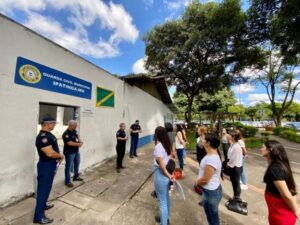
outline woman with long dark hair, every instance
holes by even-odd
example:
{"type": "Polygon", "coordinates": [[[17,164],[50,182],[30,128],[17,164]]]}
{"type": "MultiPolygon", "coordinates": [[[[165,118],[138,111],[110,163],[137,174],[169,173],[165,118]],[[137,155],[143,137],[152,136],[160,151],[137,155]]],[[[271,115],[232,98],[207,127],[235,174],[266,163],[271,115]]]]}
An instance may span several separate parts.
{"type": "Polygon", "coordinates": [[[300,220],[300,210],[297,204],[296,199],[296,187],[294,179],[288,158],[285,150],[282,144],[275,140],[270,140],[265,142],[261,150],[263,156],[267,159],[269,164],[264,176],[264,181],[266,184],[265,198],[268,206],[269,214],[268,218],[270,225],[293,225],[296,223],[296,219],[300,220]]]}
{"type": "Polygon", "coordinates": [[[166,168],[172,151],[172,146],[167,132],[165,128],[160,126],[155,129],[155,147],[153,165],[154,163],[154,181],[155,191],[160,203],[160,219],[161,225],[167,225],[169,220],[170,212],[170,208],[169,189],[170,181],[174,181],[172,174],[170,174],[166,168]]]}
{"type": "Polygon", "coordinates": [[[184,164],[183,158],[184,156],[184,151],[186,144],[186,140],[183,132],[182,127],[179,123],[178,125],[177,123],[176,128],[175,145],[177,153],[177,155],[179,163],[181,170],[183,170],[184,164]]]}
{"type": "Polygon", "coordinates": [[[220,140],[216,134],[206,134],[202,141],[204,147],[207,154],[205,156],[201,161],[200,166],[198,179],[195,185],[202,186],[203,199],[202,203],[206,214],[207,220],[209,225],[218,225],[220,224],[219,220],[218,207],[222,197],[222,189],[220,181],[221,174],[222,168],[221,156],[219,152],[218,148],[220,144],[220,140]]]}

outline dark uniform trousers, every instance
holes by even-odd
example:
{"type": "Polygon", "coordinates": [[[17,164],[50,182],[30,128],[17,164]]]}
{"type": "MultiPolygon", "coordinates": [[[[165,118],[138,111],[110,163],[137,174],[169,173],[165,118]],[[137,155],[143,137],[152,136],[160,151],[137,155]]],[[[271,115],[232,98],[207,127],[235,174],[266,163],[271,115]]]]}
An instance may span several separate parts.
{"type": "Polygon", "coordinates": [[[117,168],[121,168],[123,166],[122,163],[125,153],[126,149],[126,145],[118,145],[116,146],[117,156],[117,168]]]}
{"type": "Polygon", "coordinates": [[[139,136],[131,136],[131,141],[130,152],[130,156],[136,156],[137,154],[137,150],[139,138],[139,136]]]}
{"type": "Polygon", "coordinates": [[[52,160],[48,161],[39,161],[37,165],[37,175],[38,173],[37,180],[38,181],[37,188],[36,205],[35,214],[34,216],[35,220],[40,220],[45,217],[44,210],[46,206],[46,201],[47,203],[48,199],[52,186],[55,174],[56,166],[57,164],[55,160],[52,160]]]}

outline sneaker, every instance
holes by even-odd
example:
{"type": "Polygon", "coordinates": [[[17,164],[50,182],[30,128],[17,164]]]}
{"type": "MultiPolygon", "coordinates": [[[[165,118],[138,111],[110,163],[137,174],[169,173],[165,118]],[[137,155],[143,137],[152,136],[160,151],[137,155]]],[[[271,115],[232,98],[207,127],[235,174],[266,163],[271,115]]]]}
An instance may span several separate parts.
{"type": "MultiPolygon", "coordinates": [[[[160,216],[155,216],[155,221],[158,223],[162,222],[160,220],[160,216]]],[[[167,223],[169,225],[170,223],[169,219],[168,218],[167,223]]]]}
{"type": "Polygon", "coordinates": [[[117,173],[120,173],[122,171],[118,168],[116,169],[117,173]]]}
{"type": "Polygon", "coordinates": [[[121,169],[125,169],[127,167],[123,166],[122,165],[121,169]]]}
{"type": "Polygon", "coordinates": [[[241,190],[247,190],[248,188],[248,186],[243,184],[241,184],[241,190]]]}
{"type": "Polygon", "coordinates": [[[53,219],[50,219],[46,217],[45,217],[40,220],[38,220],[34,219],[33,223],[38,224],[49,224],[53,222],[53,219]]]}
{"type": "Polygon", "coordinates": [[[74,187],[73,183],[70,182],[70,183],[65,184],[66,186],[70,188],[74,187]]]}
{"type": "Polygon", "coordinates": [[[130,158],[134,158],[133,157],[131,154],[130,158]]]}

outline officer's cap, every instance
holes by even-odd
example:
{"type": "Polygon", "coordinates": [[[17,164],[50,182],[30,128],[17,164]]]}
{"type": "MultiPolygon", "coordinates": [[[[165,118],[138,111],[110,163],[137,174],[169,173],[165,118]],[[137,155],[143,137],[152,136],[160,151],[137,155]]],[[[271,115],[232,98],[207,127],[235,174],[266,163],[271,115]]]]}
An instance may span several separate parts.
{"type": "Polygon", "coordinates": [[[139,123],[139,120],[134,121],[137,123],[139,123]]]}
{"type": "Polygon", "coordinates": [[[46,116],[42,118],[42,124],[51,123],[56,123],[56,121],[53,117],[49,116],[46,116]]]}

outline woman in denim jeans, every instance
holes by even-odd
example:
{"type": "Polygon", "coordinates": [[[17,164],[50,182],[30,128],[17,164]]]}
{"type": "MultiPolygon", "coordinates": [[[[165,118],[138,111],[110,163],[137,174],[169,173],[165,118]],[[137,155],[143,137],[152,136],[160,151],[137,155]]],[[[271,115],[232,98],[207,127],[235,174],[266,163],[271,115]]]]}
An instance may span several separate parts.
{"type": "Polygon", "coordinates": [[[220,179],[222,166],[220,153],[218,149],[220,142],[219,137],[215,134],[206,134],[202,142],[207,154],[202,160],[200,164],[199,175],[197,180],[196,185],[201,186],[203,190],[203,205],[207,219],[209,225],[218,225],[220,224],[219,220],[218,207],[222,197],[222,188],[220,183],[220,179]]]}
{"type": "Polygon", "coordinates": [[[182,127],[179,123],[178,125],[177,123],[176,128],[175,145],[178,159],[181,170],[183,170],[184,164],[183,157],[184,159],[184,151],[186,144],[186,140],[183,132],[182,127]]]}
{"type": "Polygon", "coordinates": [[[159,200],[160,206],[160,218],[156,218],[156,220],[160,221],[161,225],[166,225],[169,223],[170,211],[170,207],[169,190],[170,180],[174,181],[173,176],[167,171],[166,166],[170,158],[172,150],[172,146],[166,130],[166,129],[160,126],[155,129],[155,147],[153,164],[154,166],[154,181],[155,191],[159,200]]]}

